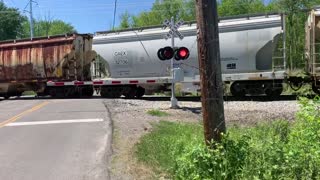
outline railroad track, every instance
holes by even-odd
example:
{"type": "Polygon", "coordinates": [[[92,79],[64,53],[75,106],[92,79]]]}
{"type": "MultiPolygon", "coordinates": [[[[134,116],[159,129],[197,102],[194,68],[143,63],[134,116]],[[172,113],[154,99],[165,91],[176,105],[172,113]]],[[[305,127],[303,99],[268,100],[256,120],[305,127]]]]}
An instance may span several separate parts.
{"type": "MultiPolygon", "coordinates": [[[[297,95],[283,95],[278,97],[268,97],[268,96],[245,96],[245,97],[224,96],[224,101],[293,101],[298,99],[298,96],[297,95]]],[[[170,96],[144,96],[144,97],[140,98],[141,100],[148,100],[148,101],[170,101],[171,98],[170,96]]],[[[12,97],[10,100],[32,100],[32,99],[68,99],[68,98],[51,98],[50,96],[46,96],[46,97],[12,97]]],[[[201,101],[201,97],[200,96],[184,96],[184,97],[177,97],[178,101],[200,102],[201,101]]],[[[74,99],[106,99],[99,96],[94,96],[92,98],[74,98],[74,99]]],[[[308,95],[308,96],[304,96],[307,97],[311,99],[315,97],[314,95],[308,95]]],[[[0,98],[0,102],[1,100],[5,100],[0,98]]],[[[69,98],[69,99],[73,99],[73,98],[69,98]]],[[[121,99],[125,99],[125,98],[121,98],[121,99]]]]}
{"type": "MultiPolygon", "coordinates": [[[[293,101],[298,99],[298,96],[296,95],[284,95],[277,97],[259,96],[250,96],[240,97],[228,96],[224,96],[224,101],[293,101]]],[[[146,97],[145,97],[140,98],[144,100],[155,101],[170,101],[170,98],[172,97],[164,96],[148,96],[146,97]]],[[[199,102],[201,101],[201,97],[199,96],[192,96],[188,97],[177,97],[178,101],[186,101],[199,102]]],[[[309,96],[304,96],[309,98],[311,98],[309,99],[316,97],[312,95],[307,95],[309,96]]]]}

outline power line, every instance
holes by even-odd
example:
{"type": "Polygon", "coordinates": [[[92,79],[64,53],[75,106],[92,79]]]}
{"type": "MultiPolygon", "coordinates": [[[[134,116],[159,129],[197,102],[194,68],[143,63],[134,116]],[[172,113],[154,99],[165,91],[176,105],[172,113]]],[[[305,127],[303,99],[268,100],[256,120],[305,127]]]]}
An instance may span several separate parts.
{"type": "Polygon", "coordinates": [[[29,0],[28,4],[26,5],[23,11],[24,12],[28,12],[30,16],[30,38],[32,39],[34,36],[34,29],[33,14],[33,3],[37,3],[35,1],[31,0],[29,0]],[[29,5],[29,11],[26,10],[26,9],[29,5]]]}

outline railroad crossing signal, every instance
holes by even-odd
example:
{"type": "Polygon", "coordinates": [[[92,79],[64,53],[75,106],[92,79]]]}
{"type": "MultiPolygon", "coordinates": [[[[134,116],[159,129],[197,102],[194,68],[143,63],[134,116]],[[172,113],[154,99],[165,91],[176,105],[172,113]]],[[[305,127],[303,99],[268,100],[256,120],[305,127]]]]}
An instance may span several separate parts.
{"type": "Polygon", "coordinates": [[[172,48],[168,46],[163,48],[162,48],[158,50],[157,54],[159,59],[163,61],[166,60],[171,60],[173,58],[178,61],[181,60],[185,60],[189,57],[190,53],[188,48],[184,47],[176,48],[172,48]]]}
{"type": "Polygon", "coordinates": [[[175,74],[174,72],[180,68],[176,68],[174,67],[174,63],[173,56],[177,61],[179,60],[183,60],[189,57],[189,51],[187,48],[183,47],[177,49],[174,42],[175,36],[178,36],[181,40],[185,37],[178,31],[178,28],[184,23],[183,21],[179,21],[179,22],[175,24],[174,21],[174,17],[171,17],[171,21],[167,20],[164,21],[163,25],[170,28],[170,30],[164,37],[166,40],[170,38],[171,38],[171,47],[167,47],[159,49],[157,54],[160,60],[167,60],[171,59],[172,80],[171,93],[171,108],[177,108],[178,106],[178,102],[176,98],[174,93],[175,91],[175,84],[174,80],[175,78],[175,74]]]}
{"type": "Polygon", "coordinates": [[[182,40],[184,37],[178,30],[179,27],[184,24],[184,21],[181,20],[173,26],[169,20],[165,20],[163,24],[165,24],[163,25],[170,28],[170,31],[163,37],[166,39],[172,38],[172,36],[175,37],[173,36],[177,36],[182,40]]]}

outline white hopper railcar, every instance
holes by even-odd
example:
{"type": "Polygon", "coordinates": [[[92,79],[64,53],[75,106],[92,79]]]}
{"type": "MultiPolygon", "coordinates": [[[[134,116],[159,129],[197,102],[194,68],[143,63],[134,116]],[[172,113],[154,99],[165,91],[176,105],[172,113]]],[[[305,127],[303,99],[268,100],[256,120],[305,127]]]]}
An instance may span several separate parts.
{"type": "MultiPolygon", "coordinates": [[[[246,94],[250,94],[263,93],[269,95],[280,95],[283,89],[282,84],[286,76],[284,58],[285,54],[280,48],[285,47],[281,40],[284,34],[283,19],[281,15],[277,14],[270,14],[268,15],[261,15],[237,17],[220,19],[219,25],[221,64],[223,81],[227,83],[231,83],[230,90],[233,95],[242,96],[246,94]]],[[[161,47],[170,46],[171,40],[164,40],[164,35],[169,31],[162,26],[149,27],[116,31],[97,32],[93,39],[93,48],[104,62],[104,66],[106,70],[105,75],[98,77],[96,69],[101,69],[101,63],[96,63],[93,68],[94,76],[100,80],[119,80],[119,82],[129,82],[122,80],[145,78],[171,78],[170,61],[162,61],[158,59],[157,52],[161,47]]],[[[187,60],[181,61],[175,61],[175,67],[180,67],[184,73],[184,80],[181,82],[185,88],[189,85],[199,85],[200,78],[198,65],[197,42],[197,26],[195,22],[190,22],[180,27],[179,30],[184,37],[183,40],[176,38],[176,47],[184,46],[190,50],[190,56],[187,60]]],[[[152,85],[138,83],[131,88],[137,87],[154,90],[165,86],[169,86],[171,83],[156,83],[152,85]]],[[[126,83],[118,83],[123,87],[130,84],[126,83]]]]}

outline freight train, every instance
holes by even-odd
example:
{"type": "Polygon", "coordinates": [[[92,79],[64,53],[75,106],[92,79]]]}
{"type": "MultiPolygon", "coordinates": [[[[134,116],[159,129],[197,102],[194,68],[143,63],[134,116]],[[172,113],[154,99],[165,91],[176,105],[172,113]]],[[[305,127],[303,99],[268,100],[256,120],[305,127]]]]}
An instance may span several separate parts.
{"type": "MultiPolygon", "coordinates": [[[[197,27],[195,22],[189,22],[180,27],[179,31],[184,35],[184,39],[176,41],[176,47],[185,46],[191,51],[188,60],[174,61],[175,70],[171,70],[169,61],[160,61],[157,55],[157,50],[170,44],[164,37],[168,30],[161,26],[157,26],[116,31],[97,32],[94,36],[87,34],[70,34],[48,37],[44,37],[0,42],[0,96],[7,98],[11,96],[18,96],[27,90],[32,90],[41,95],[48,95],[56,97],[92,96],[95,89],[102,97],[111,98],[117,98],[123,95],[128,98],[141,97],[146,93],[169,89],[172,81],[181,83],[186,89],[192,87],[198,88],[200,80],[197,56],[197,27]],[[180,74],[178,79],[171,79],[171,73],[180,74]]],[[[230,84],[230,90],[233,96],[242,96],[254,94],[265,94],[269,96],[278,96],[283,92],[283,83],[287,83],[294,87],[300,87],[306,83],[311,83],[315,92],[320,94],[320,63],[319,57],[320,15],[320,10],[315,9],[310,12],[306,27],[306,66],[305,77],[292,76],[288,70],[286,61],[285,18],[283,14],[273,14],[223,18],[219,22],[222,77],[225,84],[230,84]]]]}

